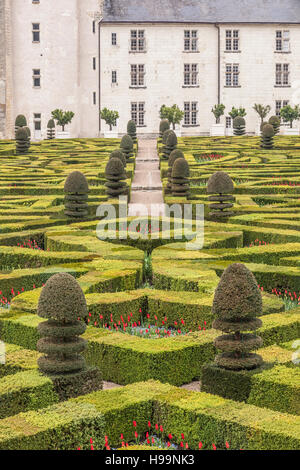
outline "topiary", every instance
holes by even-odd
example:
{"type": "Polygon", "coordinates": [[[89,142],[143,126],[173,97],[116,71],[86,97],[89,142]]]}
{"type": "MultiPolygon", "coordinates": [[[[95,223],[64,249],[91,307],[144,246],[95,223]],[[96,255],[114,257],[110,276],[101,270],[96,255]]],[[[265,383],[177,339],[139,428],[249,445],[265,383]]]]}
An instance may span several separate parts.
{"type": "Polygon", "coordinates": [[[168,120],[166,119],[162,119],[164,120],[161,120],[159,128],[159,136],[161,140],[163,136],[164,135],[165,131],[170,130],[170,124],[168,120]]]}
{"type": "Polygon", "coordinates": [[[25,116],[23,115],[19,115],[16,117],[15,124],[15,136],[16,138],[16,133],[19,128],[27,126],[27,121],[25,116]]]}
{"type": "Polygon", "coordinates": [[[20,127],[16,132],[16,153],[19,154],[24,154],[28,152],[28,131],[26,131],[25,127],[20,127]]]}
{"type": "Polygon", "coordinates": [[[232,180],[229,175],[223,172],[217,172],[212,175],[208,181],[207,186],[207,194],[214,194],[213,196],[209,196],[208,200],[214,202],[210,206],[211,212],[209,213],[209,217],[224,218],[234,215],[230,210],[233,206],[233,205],[230,201],[234,199],[232,195],[234,189],[234,185],[232,180]]]}
{"type": "Polygon", "coordinates": [[[110,159],[113,158],[119,158],[124,166],[125,169],[126,167],[126,158],[124,154],[121,150],[117,149],[118,150],[114,150],[110,155],[110,159]]]}
{"type": "Polygon", "coordinates": [[[47,354],[38,359],[38,368],[45,374],[50,375],[74,373],[84,370],[86,367],[84,358],[79,354],[85,350],[87,343],[84,339],[77,337],[86,330],[86,325],[77,319],[87,317],[87,304],[82,290],[75,278],[67,273],[58,273],[51,277],[47,282],[42,290],[39,300],[37,312],[40,317],[48,320],[38,325],[38,332],[42,338],[37,342],[37,351],[47,354]]]}
{"type": "Polygon", "coordinates": [[[172,151],[176,149],[178,142],[177,137],[174,131],[170,130],[164,133],[164,138],[166,135],[166,139],[165,144],[163,148],[162,159],[167,160],[168,160],[170,155],[172,151]]]}
{"type": "Polygon", "coordinates": [[[30,148],[31,140],[31,132],[29,127],[25,126],[23,129],[25,129],[27,134],[27,146],[28,150],[30,148]]]}
{"type": "Polygon", "coordinates": [[[277,135],[279,133],[280,129],[281,121],[279,117],[277,116],[271,116],[269,120],[269,124],[271,124],[273,126],[275,135],[277,135]]]}
{"type": "Polygon", "coordinates": [[[133,142],[135,143],[137,142],[136,123],[132,120],[128,122],[127,127],[127,134],[131,137],[133,142]]]}
{"type": "Polygon", "coordinates": [[[260,130],[262,134],[262,130],[265,125],[269,123],[264,121],[263,121],[260,126],[260,130]]]}
{"type": "Polygon", "coordinates": [[[123,135],[120,146],[121,151],[123,152],[125,156],[127,161],[129,161],[134,154],[133,150],[134,146],[134,144],[132,139],[128,134],[124,136],[123,135]]]}
{"type": "Polygon", "coordinates": [[[234,135],[237,136],[245,135],[245,129],[246,123],[244,118],[240,116],[237,116],[233,121],[233,123],[234,135]]]}
{"type": "Polygon", "coordinates": [[[87,205],[89,188],[88,183],[85,176],[79,171],[73,171],[67,178],[65,182],[64,188],[65,196],[65,215],[70,218],[83,219],[87,217],[88,213],[88,203],[87,205]]]}
{"type": "Polygon", "coordinates": [[[47,130],[47,139],[50,140],[55,139],[55,123],[54,119],[52,119],[48,121],[47,130]]]}
{"type": "Polygon", "coordinates": [[[262,297],[255,278],[250,270],[242,264],[237,263],[231,265],[224,271],[219,284],[216,290],[213,303],[212,312],[217,318],[213,323],[213,328],[230,334],[223,335],[217,338],[214,343],[216,348],[224,352],[216,356],[215,362],[219,367],[231,370],[252,369],[259,367],[262,363],[262,358],[258,355],[249,352],[262,347],[262,339],[254,334],[247,334],[243,332],[255,330],[262,326],[262,321],[256,317],[262,315],[262,297]]]}
{"type": "Polygon", "coordinates": [[[271,124],[265,124],[263,128],[262,127],[261,144],[261,148],[268,149],[272,149],[274,146],[274,137],[275,133],[274,128],[271,124]]]}
{"type": "Polygon", "coordinates": [[[107,181],[105,184],[106,188],[106,192],[109,198],[116,198],[121,195],[128,194],[128,187],[126,181],[126,176],[123,163],[119,158],[111,158],[107,164],[105,172],[106,177],[107,181]]]}
{"type": "Polygon", "coordinates": [[[168,177],[167,190],[170,191],[172,190],[172,169],[175,162],[178,158],[185,158],[183,153],[181,150],[177,149],[176,149],[172,151],[169,157],[168,164],[168,174],[167,172],[168,177]]]}
{"type": "Polygon", "coordinates": [[[179,158],[175,160],[172,169],[172,186],[171,188],[173,196],[182,197],[189,197],[189,178],[190,174],[188,162],[183,158],[179,158]]]}

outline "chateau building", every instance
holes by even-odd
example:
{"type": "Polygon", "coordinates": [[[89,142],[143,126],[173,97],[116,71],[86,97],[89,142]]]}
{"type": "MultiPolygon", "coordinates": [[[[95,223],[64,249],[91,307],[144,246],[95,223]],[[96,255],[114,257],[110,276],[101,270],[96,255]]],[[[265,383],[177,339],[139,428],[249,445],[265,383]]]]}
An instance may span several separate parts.
{"type": "Polygon", "coordinates": [[[300,0],[62,0],[58,2],[42,0],[0,0],[0,138],[13,138],[15,116],[24,114],[35,138],[45,138],[47,125],[52,110],[59,108],[75,112],[75,117],[68,127],[71,137],[97,137],[107,130],[107,125],[99,118],[99,110],[105,107],[120,112],[116,128],[120,134],[125,133],[128,119],[136,120],[140,134],[157,134],[160,106],[177,104],[185,113],[181,126],[183,135],[206,135],[215,121],[211,109],[215,104],[222,103],[226,106],[225,114],[221,119],[225,126],[231,127],[231,119],[228,114],[233,106],[246,108],[247,132],[254,133],[260,119],[252,107],[256,103],[272,106],[270,114],[279,114],[282,106],[300,104],[300,0]]]}

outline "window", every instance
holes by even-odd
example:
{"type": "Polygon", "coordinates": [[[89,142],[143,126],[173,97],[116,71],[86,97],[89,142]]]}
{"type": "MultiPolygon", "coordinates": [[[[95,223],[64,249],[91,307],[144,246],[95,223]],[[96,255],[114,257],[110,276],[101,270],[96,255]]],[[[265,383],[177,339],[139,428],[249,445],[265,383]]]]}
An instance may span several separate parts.
{"type": "Polygon", "coordinates": [[[97,101],[96,98],[96,92],[93,92],[93,103],[95,106],[97,101]]]}
{"type": "Polygon", "coordinates": [[[227,116],[226,119],[226,128],[228,129],[233,127],[232,120],[233,119],[229,116],[227,116]]]}
{"type": "Polygon", "coordinates": [[[112,33],[111,38],[111,44],[113,45],[117,45],[117,35],[116,33],[112,33]]]}
{"type": "Polygon", "coordinates": [[[198,31],[196,30],[185,30],[184,33],[184,51],[193,52],[198,51],[198,31]]]}
{"type": "Polygon", "coordinates": [[[226,51],[239,51],[239,31],[237,30],[226,30],[226,51]]]}
{"type": "Polygon", "coordinates": [[[41,84],[41,80],[40,69],[33,69],[33,87],[36,88],[40,88],[41,84]]]}
{"type": "Polygon", "coordinates": [[[198,64],[184,64],[184,86],[194,86],[198,85],[198,64]]]}
{"type": "Polygon", "coordinates": [[[92,31],[95,35],[96,31],[96,23],[95,19],[92,23],[92,31]]]}
{"type": "Polygon", "coordinates": [[[35,113],[34,116],[34,128],[36,131],[40,131],[41,129],[41,114],[39,113],[35,113]]]}
{"type": "Polygon", "coordinates": [[[290,73],[289,64],[276,64],[276,85],[279,86],[289,86],[290,82],[290,73]]]}
{"type": "Polygon", "coordinates": [[[184,105],[184,125],[191,126],[189,125],[196,126],[198,123],[198,103],[196,102],[185,102],[184,105]]]}
{"type": "Polygon", "coordinates": [[[239,86],[239,64],[226,64],[226,86],[229,87],[233,86],[231,87],[239,86]]]}
{"type": "Polygon", "coordinates": [[[142,64],[137,64],[139,65],[133,64],[135,65],[131,65],[131,86],[136,87],[144,86],[145,84],[145,66],[142,64]]]}
{"type": "Polygon", "coordinates": [[[93,70],[96,70],[96,59],[97,58],[93,57],[93,70]]]}
{"type": "Polygon", "coordinates": [[[275,104],[275,108],[276,116],[281,117],[280,114],[281,108],[282,108],[288,105],[289,103],[289,101],[287,100],[277,100],[275,104]]]}
{"type": "Polygon", "coordinates": [[[145,126],[145,103],[143,102],[135,102],[131,103],[131,119],[135,122],[137,126],[145,126]]]}
{"type": "Polygon", "coordinates": [[[34,23],[32,24],[32,28],[33,42],[35,43],[39,43],[40,41],[40,24],[38,23],[34,23]]]}
{"type": "Polygon", "coordinates": [[[112,84],[116,84],[117,82],[117,71],[112,71],[112,84]]]}
{"type": "Polygon", "coordinates": [[[290,50],[290,32],[288,31],[276,31],[276,51],[279,52],[289,52],[290,50]]]}
{"type": "Polygon", "coordinates": [[[146,50],[145,31],[143,30],[131,30],[130,50],[133,52],[143,52],[146,50]]]}

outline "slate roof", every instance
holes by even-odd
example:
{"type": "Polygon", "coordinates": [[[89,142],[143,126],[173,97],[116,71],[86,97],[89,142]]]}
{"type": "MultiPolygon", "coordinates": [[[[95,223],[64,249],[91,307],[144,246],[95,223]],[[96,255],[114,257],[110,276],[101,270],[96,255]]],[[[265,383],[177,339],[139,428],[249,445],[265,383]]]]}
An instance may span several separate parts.
{"type": "Polygon", "coordinates": [[[108,23],[115,22],[120,23],[145,22],[158,23],[162,22],[181,23],[277,23],[300,24],[300,0],[104,0],[103,22],[108,23]]]}

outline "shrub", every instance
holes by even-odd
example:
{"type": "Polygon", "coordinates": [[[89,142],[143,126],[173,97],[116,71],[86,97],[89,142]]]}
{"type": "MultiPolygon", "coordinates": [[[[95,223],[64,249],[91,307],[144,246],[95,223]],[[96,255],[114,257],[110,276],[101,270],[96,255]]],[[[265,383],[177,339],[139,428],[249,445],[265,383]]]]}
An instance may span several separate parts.
{"type": "Polygon", "coordinates": [[[174,163],[172,170],[172,195],[179,197],[188,197],[189,193],[189,178],[190,174],[188,162],[183,158],[177,158],[174,163]]]}
{"type": "Polygon", "coordinates": [[[269,124],[271,124],[273,126],[275,135],[277,135],[279,133],[281,122],[279,117],[277,116],[271,116],[269,120],[269,124]]]}
{"type": "Polygon", "coordinates": [[[72,111],[64,111],[60,109],[55,109],[57,110],[52,111],[52,118],[56,120],[58,125],[62,127],[62,131],[64,132],[65,130],[65,126],[70,123],[75,115],[72,111]]]}
{"type": "Polygon", "coordinates": [[[261,148],[268,149],[273,149],[274,145],[274,137],[275,133],[274,128],[271,124],[267,124],[262,127],[261,143],[261,148]]]}
{"type": "Polygon", "coordinates": [[[117,149],[118,150],[114,150],[110,155],[110,159],[112,158],[116,158],[120,159],[120,160],[124,166],[125,169],[126,167],[126,158],[124,154],[121,150],[117,149]]]}
{"type": "Polygon", "coordinates": [[[224,115],[225,105],[221,104],[217,104],[219,105],[215,105],[212,109],[212,113],[214,114],[216,121],[217,124],[220,123],[220,117],[224,115]]]}
{"type": "Polygon", "coordinates": [[[165,131],[170,130],[170,124],[168,120],[166,119],[162,119],[164,120],[161,120],[159,128],[159,137],[162,139],[163,136],[165,131]]]}
{"type": "Polygon", "coordinates": [[[234,205],[230,202],[233,198],[232,194],[234,190],[234,186],[232,181],[229,175],[223,172],[215,172],[210,178],[207,184],[207,194],[214,194],[213,196],[209,196],[208,200],[214,202],[210,206],[211,211],[209,215],[212,217],[220,218],[224,218],[234,215],[230,210],[234,205]]]}
{"type": "Polygon", "coordinates": [[[25,126],[24,129],[26,130],[27,136],[27,146],[28,150],[30,148],[31,140],[31,132],[29,127],[25,126]]]}
{"type": "Polygon", "coordinates": [[[217,318],[213,324],[213,328],[231,334],[223,335],[215,339],[214,345],[224,353],[217,355],[215,361],[218,366],[222,368],[232,370],[253,369],[259,367],[262,363],[262,358],[258,355],[249,352],[262,346],[262,339],[254,334],[248,334],[243,332],[255,330],[262,326],[262,321],[256,317],[262,314],[262,297],[255,278],[251,271],[242,264],[237,263],[229,266],[224,272],[215,293],[212,312],[217,318]]]}
{"type": "Polygon", "coordinates": [[[173,125],[173,130],[175,130],[175,125],[180,123],[184,117],[184,112],[180,110],[178,106],[175,103],[172,107],[168,107],[164,105],[161,107],[160,112],[160,118],[163,119],[167,119],[169,123],[173,125]]]}
{"type": "Polygon", "coordinates": [[[135,156],[134,155],[134,150],[133,152],[134,144],[132,138],[128,134],[124,136],[123,135],[120,146],[121,151],[122,151],[126,158],[126,161],[130,161],[131,157],[135,156]]]}
{"type": "Polygon", "coordinates": [[[163,153],[162,157],[164,160],[168,160],[171,153],[176,149],[178,141],[177,142],[177,137],[175,133],[175,132],[170,130],[171,131],[165,131],[164,138],[166,134],[166,138],[167,136],[165,145],[163,148],[163,153]],[[165,133],[168,132],[168,134],[165,133]]]}
{"type": "Polygon", "coordinates": [[[27,121],[25,116],[23,115],[18,115],[15,121],[15,140],[16,138],[16,133],[19,128],[27,126],[27,121]]]}
{"type": "Polygon", "coordinates": [[[55,123],[54,119],[52,119],[48,121],[47,130],[47,139],[51,140],[55,138],[55,123]]]}
{"type": "Polygon", "coordinates": [[[116,198],[121,195],[128,194],[128,189],[127,185],[125,181],[126,177],[124,166],[122,162],[119,158],[111,158],[107,164],[105,172],[107,182],[105,183],[107,196],[111,198],[116,198]]]}
{"type": "Polygon", "coordinates": [[[28,152],[28,133],[25,128],[26,127],[20,127],[16,132],[16,153],[19,154],[24,154],[28,152]]]}
{"type": "Polygon", "coordinates": [[[82,173],[78,171],[73,171],[67,178],[65,182],[64,188],[65,196],[65,214],[67,217],[79,219],[78,218],[84,219],[88,214],[88,194],[89,190],[88,183],[85,177],[82,173]]]}
{"type": "Polygon", "coordinates": [[[135,144],[137,142],[136,123],[134,121],[130,120],[127,125],[127,133],[132,139],[135,144]]]}
{"type": "Polygon", "coordinates": [[[239,136],[245,135],[245,129],[246,123],[244,118],[240,116],[237,116],[233,121],[234,135],[239,136]]]}
{"type": "Polygon", "coordinates": [[[293,108],[289,105],[288,105],[280,109],[280,114],[284,122],[288,122],[290,124],[290,128],[294,127],[293,126],[293,122],[300,119],[300,106],[298,105],[297,105],[293,108]]]}
{"type": "Polygon", "coordinates": [[[110,110],[107,108],[103,108],[100,112],[100,116],[106,123],[109,127],[111,132],[113,126],[116,126],[116,122],[119,117],[119,113],[116,111],[110,110]]]}
{"type": "Polygon", "coordinates": [[[184,155],[182,151],[178,149],[176,149],[171,152],[168,162],[168,179],[167,188],[170,192],[172,189],[172,169],[174,164],[176,160],[180,158],[184,159],[184,155]]]}
{"type": "Polygon", "coordinates": [[[228,113],[229,115],[232,119],[233,120],[237,117],[239,116],[244,117],[247,115],[245,108],[239,107],[241,108],[238,108],[232,107],[232,110],[228,113]]]}

